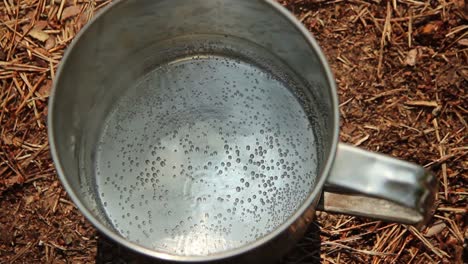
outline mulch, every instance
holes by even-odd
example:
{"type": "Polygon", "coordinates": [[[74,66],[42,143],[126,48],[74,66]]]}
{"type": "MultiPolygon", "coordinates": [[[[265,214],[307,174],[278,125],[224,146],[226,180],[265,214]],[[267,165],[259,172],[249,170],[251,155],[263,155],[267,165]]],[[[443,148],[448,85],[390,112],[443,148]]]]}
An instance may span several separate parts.
{"type": "MultiPolygon", "coordinates": [[[[313,230],[283,262],[290,263],[313,263],[319,260],[323,263],[462,263],[467,261],[467,225],[468,111],[468,4],[463,0],[349,0],[283,0],[278,1],[292,11],[315,36],[329,60],[339,87],[341,122],[341,141],[420,164],[434,172],[440,183],[434,215],[426,227],[419,231],[409,226],[354,217],[319,213],[313,230]]],[[[92,263],[96,261],[98,233],[69,200],[57,177],[50,156],[46,129],[47,101],[56,70],[65,49],[78,31],[91,19],[94,13],[110,2],[99,0],[1,0],[0,8],[0,263],[92,263]]]]}

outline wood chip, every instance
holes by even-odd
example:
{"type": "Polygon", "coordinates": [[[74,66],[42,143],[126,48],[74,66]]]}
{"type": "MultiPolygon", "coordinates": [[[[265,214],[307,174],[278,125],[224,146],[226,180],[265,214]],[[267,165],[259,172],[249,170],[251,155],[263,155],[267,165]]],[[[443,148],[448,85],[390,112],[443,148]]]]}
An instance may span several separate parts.
{"type": "Polygon", "coordinates": [[[418,51],[416,48],[409,51],[405,60],[404,64],[410,66],[415,66],[417,61],[418,51]]]}
{"type": "Polygon", "coordinates": [[[75,16],[79,14],[81,9],[81,6],[70,6],[66,8],[63,11],[61,18],[62,20],[66,20],[67,19],[75,16]]]}
{"type": "Polygon", "coordinates": [[[42,42],[45,42],[49,37],[49,35],[43,31],[39,29],[35,28],[31,29],[28,34],[29,35],[33,38],[38,40],[42,42]]]}
{"type": "Polygon", "coordinates": [[[437,102],[433,101],[408,101],[404,104],[411,106],[422,106],[433,107],[437,107],[439,106],[437,102]]]}

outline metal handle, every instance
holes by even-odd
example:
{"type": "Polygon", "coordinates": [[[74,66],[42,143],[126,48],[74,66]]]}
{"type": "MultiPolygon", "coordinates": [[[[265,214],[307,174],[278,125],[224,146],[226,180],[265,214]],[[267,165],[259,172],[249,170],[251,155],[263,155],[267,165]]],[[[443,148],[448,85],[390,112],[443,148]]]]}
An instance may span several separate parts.
{"type": "Polygon", "coordinates": [[[326,183],[324,192],[319,203],[318,209],[330,212],[361,216],[419,226],[424,225],[430,216],[437,189],[437,181],[433,175],[420,166],[383,155],[378,154],[340,143],[337,152],[334,164],[326,183]]]}

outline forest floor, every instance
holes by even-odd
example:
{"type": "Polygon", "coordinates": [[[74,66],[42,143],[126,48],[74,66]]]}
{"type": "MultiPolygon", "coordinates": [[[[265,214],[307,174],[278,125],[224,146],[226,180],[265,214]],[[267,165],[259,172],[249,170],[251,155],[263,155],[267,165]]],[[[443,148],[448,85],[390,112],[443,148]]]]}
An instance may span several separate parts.
{"type": "MultiPolygon", "coordinates": [[[[333,0],[284,0],[278,1],[292,11],[316,38],[327,57],[334,72],[339,89],[341,120],[341,141],[420,164],[434,172],[440,183],[434,216],[422,231],[403,225],[347,216],[318,213],[314,231],[307,236],[283,262],[290,263],[430,263],[462,263],[466,256],[467,228],[468,108],[468,6],[464,0],[434,0],[428,1],[406,0],[333,0]]],[[[99,236],[94,228],[81,214],[68,197],[57,177],[50,155],[46,128],[47,102],[57,67],[64,52],[77,32],[101,9],[112,1],[92,0],[2,0],[0,7],[0,263],[94,263],[96,259],[99,236]]]]}

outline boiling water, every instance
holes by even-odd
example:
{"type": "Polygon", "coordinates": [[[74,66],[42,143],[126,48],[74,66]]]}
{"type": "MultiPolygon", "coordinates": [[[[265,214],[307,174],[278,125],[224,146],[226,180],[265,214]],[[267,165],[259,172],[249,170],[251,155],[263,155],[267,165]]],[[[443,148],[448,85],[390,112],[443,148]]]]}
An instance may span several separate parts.
{"type": "Polygon", "coordinates": [[[181,255],[203,255],[233,249],[264,236],[288,219],[309,194],[314,185],[317,167],[317,154],[314,132],[308,117],[293,93],[286,86],[285,81],[255,65],[245,61],[212,55],[183,58],[161,66],[148,74],[124,94],[108,117],[98,146],[95,168],[97,187],[104,211],[114,228],[128,239],[146,247],[181,255]]]}

